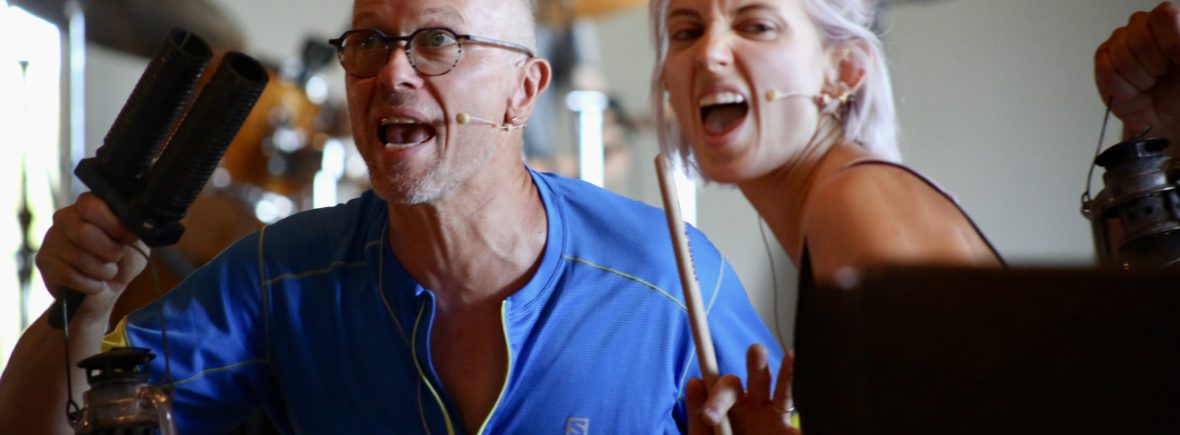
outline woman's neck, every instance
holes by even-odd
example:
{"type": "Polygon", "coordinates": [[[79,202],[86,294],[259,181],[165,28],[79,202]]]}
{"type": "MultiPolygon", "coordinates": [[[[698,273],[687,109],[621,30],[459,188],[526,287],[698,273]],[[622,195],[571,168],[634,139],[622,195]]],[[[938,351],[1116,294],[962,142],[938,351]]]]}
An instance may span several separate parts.
{"type": "Polygon", "coordinates": [[[803,151],[785,164],[762,177],[738,184],[739,188],[768,226],[795,265],[800,266],[805,236],[803,232],[805,211],[812,189],[848,161],[864,154],[863,149],[845,142],[841,125],[826,116],[803,151]]]}

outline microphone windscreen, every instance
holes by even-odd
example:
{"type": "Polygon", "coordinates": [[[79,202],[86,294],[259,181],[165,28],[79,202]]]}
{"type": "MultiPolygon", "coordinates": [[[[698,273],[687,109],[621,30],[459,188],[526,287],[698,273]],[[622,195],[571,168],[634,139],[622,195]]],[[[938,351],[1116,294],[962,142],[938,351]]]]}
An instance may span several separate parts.
{"type": "Polygon", "coordinates": [[[148,216],[159,221],[175,221],[181,219],[201,190],[257,101],[269,80],[268,72],[261,64],[249,56],[234,51],[226,54],[217,70],[182,121],[158,160],[148,173],[145,182],[147,189],[143,192],[140,203],[148,216]]]}
{"type": "Polygon", "coordinates": [[[471,122],[471,115],[462,112],[457,114],[456,119],[459,124],[467,124],[471,122]]]}
{"type": "MultiPolygon", "coordinates": [[[[173,29],[145,70],[108,132],[101,147],[96,152],[100,173],[121,192],[128,195],[134,188],[135,181],[143,176],[186,104],[197,81],[207,66],[212,54],[210,47],[196,35],[180,29],[173,29]]],[[[88,185],[93,183],[88,180],[84,180],[88,185]]]]}

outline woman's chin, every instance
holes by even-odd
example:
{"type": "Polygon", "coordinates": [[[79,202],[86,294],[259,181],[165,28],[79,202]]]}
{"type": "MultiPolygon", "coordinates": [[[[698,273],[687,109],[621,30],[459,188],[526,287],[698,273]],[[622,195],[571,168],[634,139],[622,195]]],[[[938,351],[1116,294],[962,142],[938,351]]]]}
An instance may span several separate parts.
{"type": "Polygon", "coordinates": [[[703,177],[712,182],[726,184],[739,184],[759,178],[767,174],[770,170],[767,168],[761,168],[758,164],[747,159],[732,159],[724,162],[712,160],[698,160],[698,164],[703,177]]]}

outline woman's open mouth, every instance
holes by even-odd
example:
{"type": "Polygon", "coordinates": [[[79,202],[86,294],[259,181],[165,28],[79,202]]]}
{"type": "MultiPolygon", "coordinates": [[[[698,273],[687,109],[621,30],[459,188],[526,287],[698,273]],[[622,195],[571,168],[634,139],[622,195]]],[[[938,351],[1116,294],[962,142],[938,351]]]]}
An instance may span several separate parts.
{"type": "Polygon", "coordinates": [[[749,111],[749,106],[744,95],[732,92],[717,92],[702,96],[698,101],[700,119],[705,132],[712,136],[718,136],[726,134],[742,123],[749,111]]]}

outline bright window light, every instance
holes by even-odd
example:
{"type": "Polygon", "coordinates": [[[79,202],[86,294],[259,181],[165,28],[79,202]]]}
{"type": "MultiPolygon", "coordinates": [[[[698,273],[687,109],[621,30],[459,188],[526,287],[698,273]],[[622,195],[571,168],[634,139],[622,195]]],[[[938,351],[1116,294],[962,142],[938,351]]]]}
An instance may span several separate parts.
{"type": "Polygon", "coordinates": [[[22,236],[26,236],[34,249],[38,248],[45,232],[52,221],[54,192],[59,184],[58,164],[60,143],[61,83],[61,37],[56,26],[0,0],[0,97],[0,131],[5,132],[2,145],[6,153],[0,161],[0,240],[0,367],[4,366],[22,330],[22,305],[26,304],[30,322],[49,306],[51,300],[37,272],[33,272],[30,287],[22,289],[18,275],[22,236]],[[31,227],[26,235],[17,218],[22,202],[26,202],[32,214],[31,227]],[[28,182],[22,184],[22,173],[28,182]]]}

